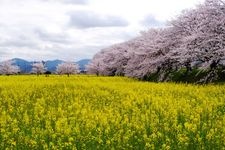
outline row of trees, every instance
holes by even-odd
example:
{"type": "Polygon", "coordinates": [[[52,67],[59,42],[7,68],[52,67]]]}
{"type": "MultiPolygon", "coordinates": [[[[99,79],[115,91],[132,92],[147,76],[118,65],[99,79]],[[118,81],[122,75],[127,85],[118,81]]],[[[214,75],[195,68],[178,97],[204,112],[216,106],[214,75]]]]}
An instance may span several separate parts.
{"type": "Polygon", "coordinates": [[[143,79],[151,78],[152,76],[157,75],[157,81],[166,81],[170,79],[172,73],[183,71],[183,75],[190,75],[194,71],[198,70],[197,76],[201,72],[207,72],[198,79],[204,82],[209,82],[218,79],[218,74],[225,71],[225,3],[221,0],[206,0],[204,4],[199,5],[194,9],[184,11],[182,14],[175,19],[169,22],[167,27],[163,28],[151,29],[145,32],[141,32],[140,36],[126,42],[114,45],[101,51],[94,56],[91,62],[87,67],[87,71],[92,74],[103,75],[123,75],[143,79]]]}
{"type": "MultiPolygon", "coordinates": [[[[56,72],[58,74],[66,74],[68,77],[71,74],[75,74],[79,73],[79,66],[77,64],[70,62],[66,62],[61,64],[60,63],[57,67],[56,72]]],[[[8,75],[17,74],[20,72],[20,68],[17,66],[15,64],[14,66],[12,61],[5,61],[1,63],[0,64],[0,74],[8,75]]],[[[48,71],[47,70],[45,66],[45,62],[37,62],[32,64],[32,69],[31,73],[39,75],[42,74],[48,74],[52,73],[48,71]]]]}

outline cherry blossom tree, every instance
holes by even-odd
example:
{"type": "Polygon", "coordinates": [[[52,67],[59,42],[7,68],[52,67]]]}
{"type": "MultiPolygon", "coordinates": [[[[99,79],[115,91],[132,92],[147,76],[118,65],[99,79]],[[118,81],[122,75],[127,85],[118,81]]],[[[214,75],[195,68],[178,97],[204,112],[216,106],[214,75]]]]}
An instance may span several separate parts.
{"type": "Polygon", "coordinates": [[[88,67],[88,72],[105,75],[123,75],[143,79],[154,74],[158,74],[159,76],[158,81],[166,81],[171,73],[185,68],[187,76],[194,68],[202,70],[209,70],[209,76],[205,76],[203,80],[208,80],[212,81],[218,77],[218,68],[225,70],[225,3],[221,0],[208,0],[203,4],[199,5],[194,9],[187,10],[175,19],[169,22],[168,26],[162,28],[154,29],[144,32],[142,32],[140,36],[123,43],[117,44],[102,50],[102,51],[95,55],[91,63],[88,67]]]}
{"type": "Polygon", "coordinates": [[[72,62],[64,62],[66,63],[62,63],[57,66],[57,71],[55,71],[59,74],[65,74],[69,77],[70,74],[75,74],[79,73],[79,66],[76,64],[72,62]]]}
{"type": "Polygon", "coordinates": [[[182,61],[187,61],[191,62],[196,61],[201,61],[204,63],[208,63],[208,66],[215,61],[217,62],[220,58],[224,56],[225,39],[224,34],[225,36],[225,25],[224,27],[225,19],[225,7],[223,2],[219,0],[207,0],[204,5],[200,5],[197,9],[188,11],[184,13],[177,19],[171,22],[173,26],[173,31],[184,36],[180,37],[182,38],[182,44],[180,48],[182,52],[181,57],[182,55],[182,61]]]}
{"type": "Polygon", "coordinates": [[[43,62],[36,62],[32,64],[32,73],[38,74],[36,75],[38,76],[42,74],[46,71],[46,69],[43,62]]]}
{"type": "Polygon", "coordinates": [[[106,49],[104,49],[99,53],[95,55],[90,64],[87,65],[87,69],[88,73],[99,75],[107,75],[111,76],[118,75],[124,75],[124,73],[125,67],[129,58],[128,52],[124,46],[128,46],[127,45],[123,43],[121,44],[117,44],[110,47],[106,49]]]}
{"type": "Polygon", "coordinates": [[[102,71],[101,72],[102,68],[101,70],[101,64],[102,64],[100,60],[101,59],[98,59],[97,55],[95,56],[94,57],[90,63],[86,66],[87,73],[90,74],[94,74],[98,76],[100,75],[102,71]]]}
{"type": "Polygon", "coordinates": [[[211,76],[206,76],[204,80],[209,81],[217,80],[218,74],[218,68],[224,59],[225,53],[225,6],[224,1],[220,0],[207,0],[203,5],[199,5],[196,9],[187,11],[181,15],[175,20],[170,23],[173,25],[173,32],[174,32],[181,37],[182,44],[179,48],[178,46],[177,53],[179,49],[180,55],[180,63],[183,64],[191,70],[193,67],[197,67],[206,70],[210,69],[208,74],[211,76]]]}
{"type": "Polygon", "coordinates": [[[9,75],[16,74],[20,72],[20,70],[18,66],[12,64],[14,63],[11,61],[5,61],[1,63],[0,66],[0,74],[9,75]]]}
{"type": "Polygon", "coordinates": [[[125,70],[125,75],[127,76],[139,78],[143,78],[145,75],[153,73],[157,71],[160,65],[164,62],[167,57],[166,56],[169,50],[167,47],[169,47],[168,44],[169,43],[166,38],[165,34],[167,30],[166,31],[162,29],[152,29],[146,32],[142,32],[142,34],[139,38],[133,39],[136,40],[132,43],[136,43],[134,49],[132,51],[130,60],[129,60],[125,70]]]}

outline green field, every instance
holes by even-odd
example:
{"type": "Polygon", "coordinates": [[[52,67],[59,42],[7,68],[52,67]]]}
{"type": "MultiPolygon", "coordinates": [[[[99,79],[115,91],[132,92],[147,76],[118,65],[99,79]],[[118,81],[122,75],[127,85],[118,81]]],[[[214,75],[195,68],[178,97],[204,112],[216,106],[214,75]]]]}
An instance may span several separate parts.
{"type": "Polygon", "coordinates": [[[225,84],[215,85],[200,85],[165,83],[160,83],[140,82],[135,80],[121,77],[70,76],[72,77],[60,76],[52,76],[48,77],[40,76],[0,76],[0,149],[225,149],[225,84]]]}

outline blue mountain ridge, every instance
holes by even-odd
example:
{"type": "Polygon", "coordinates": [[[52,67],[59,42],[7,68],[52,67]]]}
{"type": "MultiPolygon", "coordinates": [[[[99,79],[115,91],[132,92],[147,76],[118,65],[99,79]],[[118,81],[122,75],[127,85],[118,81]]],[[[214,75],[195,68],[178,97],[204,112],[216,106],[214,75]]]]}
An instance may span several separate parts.
{"type": "MultiPolygon", "coordinates": [[[[20,67],[21,73],[30,73],[32,69],[32,63],[33,65],[34,61],[29,61],[22,59],[18,58],[14,58],[10,60],[13,62],[13,65],[16,65],[20,67]]],[[[66,61],[55,59],[57,60],[49,60],[45,61],[44,60],[47,71],[54,72],[56,71],[56,67],[60,64],[66,61]]],[[[75,63],[79,65],[80,69],[80,71],[85,71],[85,67],[90,61],[90,59],[83,59],[81,60],[80,60],[76,62],[75,63]]]]}
{"type": "Polygon", "coordinates": [[[85,71],[86,66],[90,61],[90,59],[83,59],[76,62],[76,64],[78,64],[80,68],[81,71],[85,71]]]}

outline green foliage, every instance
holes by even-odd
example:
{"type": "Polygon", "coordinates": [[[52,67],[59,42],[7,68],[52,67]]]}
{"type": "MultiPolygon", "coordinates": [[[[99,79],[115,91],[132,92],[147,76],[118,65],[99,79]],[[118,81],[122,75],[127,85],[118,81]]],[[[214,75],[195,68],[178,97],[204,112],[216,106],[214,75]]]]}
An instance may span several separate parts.
{"type": "MultiPolygon", "coordinates": [[[[220,82],[224,82],[225,80],[225,73],[224,68],[218,68],[214,70],[207,69],[205,70],[195,68],[188,72],[186,68],[182,68],[178,70],[170,70],[162,72],[154,73],[146,75],[142,80],[147,81],[157,82],[162,81],[180,82],[187,83],[206,83],[201,81],[202,80],[206,80],[209,74],[213,72],[216,77],[216,78],[212,81],[217,83],[220,82]]],[[[207,81],[206,82],[207,84],[207,81]]]]}
{"type": "Polygon", "coordinates": [[[209,71],[208,70],[192,69],[191,71],[187,71],[186,68],[182,68],[178,71],[175,71],[170,74],[170,79],[171,81],[180,82],[195,83],[199,81],[205,77],[206,77],[209,71]]]}

